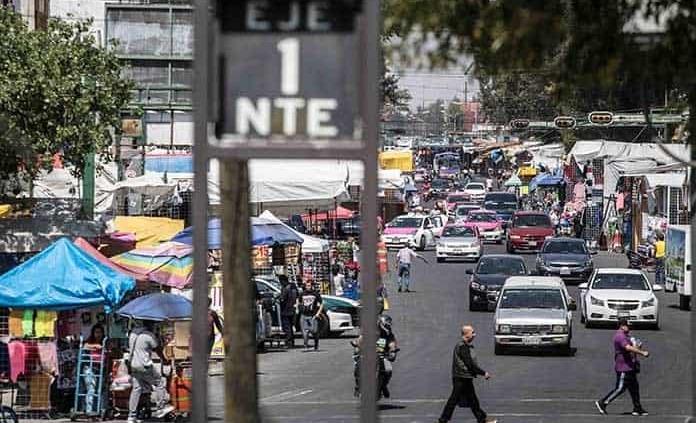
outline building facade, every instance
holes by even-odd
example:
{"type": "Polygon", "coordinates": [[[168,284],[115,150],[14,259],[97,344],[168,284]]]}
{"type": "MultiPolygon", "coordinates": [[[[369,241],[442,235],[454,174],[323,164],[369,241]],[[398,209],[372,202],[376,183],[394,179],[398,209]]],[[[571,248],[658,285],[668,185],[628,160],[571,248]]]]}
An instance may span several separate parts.
{"type": "Polygon", "coordinates": [[[21,14],[27,23],[30,29],[34,30],[39,29],[46,29],[48,24],[48,19],[50,7],[50,0],[0,0],[0,5],[7,7],[12,7],[16,12],[21,14]]]}
{"type": "Polygon", "coordinates": [[[93,20],[93,29],[98,39],[105,45],[110,45],[127,66],[123,75],[135,81],[131,104],[144,110],[142,139],[145,144],[172,148],[192,145],[193,127],[192,107],[193,17],[192,0],[51,0],[51,16],[63,19],[93,20]]]}

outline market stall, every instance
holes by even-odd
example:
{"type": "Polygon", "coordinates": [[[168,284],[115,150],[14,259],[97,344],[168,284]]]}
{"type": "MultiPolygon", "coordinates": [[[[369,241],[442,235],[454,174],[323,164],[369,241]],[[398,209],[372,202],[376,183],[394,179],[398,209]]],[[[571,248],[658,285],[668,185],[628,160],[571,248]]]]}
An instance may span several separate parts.
{"type": "Polygon", "coordinates": [[[332,284],[330,256],[330,245],[329,241],[304,234],[298,232],[283,223],[269,211],[265,211],[259,217],[263,219],[281,224],[285,226],[303,239],[301,251],[302,257],[302,281],[310,281],[318,286],[322,294],[335,294],[335,288],[332,284]]]}
{"type": "Polygon", "coordinates": [[[16,411],[31,417],[38,415],[44,416],[54,411],[68,412],[74,403],[76,380],[76,360],[80,337],[88,337],[94,324],[99,323],[106,327],[110,326],[112,311],[135,286],[135,279],[105,265],[73,244],[64,237],[29,260],[0,277],[0,307],[4,311],[0,314],[2,335],[10,341],[0,343],[5,362],[0,361],[0,366],[16,389],[11,399],[16,411]],[[51,387],[55,385],[57,395],[51,396],[51,387]]]}

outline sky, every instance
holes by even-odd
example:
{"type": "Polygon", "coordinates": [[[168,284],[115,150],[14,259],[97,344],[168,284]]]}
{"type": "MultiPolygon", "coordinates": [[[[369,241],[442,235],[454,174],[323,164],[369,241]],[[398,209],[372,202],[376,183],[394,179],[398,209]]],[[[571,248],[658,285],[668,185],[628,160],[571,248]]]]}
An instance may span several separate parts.
{"type": "Polygon", "coordinates": [[[411,109],[415,110],[418,106],[427,105],[439,99],[450,101],[456,96],[463,101],[465,94],[465,83],[469,102],[477,96],[478,88],[478,82],[474,77],[465,75],[463,70],[458,71],[454,70],[437,72],[437,71],[406,69],[394,72],[400,75],[399,87],[409,90],[412,97],[410,105],[411,109]]]}

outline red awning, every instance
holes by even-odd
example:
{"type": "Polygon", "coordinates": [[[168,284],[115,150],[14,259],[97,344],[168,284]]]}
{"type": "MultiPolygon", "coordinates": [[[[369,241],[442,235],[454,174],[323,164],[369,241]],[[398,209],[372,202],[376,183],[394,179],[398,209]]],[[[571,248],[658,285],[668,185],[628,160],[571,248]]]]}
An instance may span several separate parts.
{"type": "MultiPolygon", "coordinates": [[[[338,206],[335,210],[318,212],[317,214],[312,214],[311,217],[314,220],[321,221],[331,219],[349,219],[354,217],[354,212],[348,209],[341,206],[338,206]]],[[[306,220],[310,219],[310,214],[303,214],[301,219],[306,220]]]]}

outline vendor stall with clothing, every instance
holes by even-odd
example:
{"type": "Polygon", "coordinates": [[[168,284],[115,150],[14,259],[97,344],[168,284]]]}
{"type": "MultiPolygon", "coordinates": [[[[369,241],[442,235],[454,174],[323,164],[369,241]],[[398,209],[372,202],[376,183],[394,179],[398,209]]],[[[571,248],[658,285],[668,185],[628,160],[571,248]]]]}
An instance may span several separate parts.
{"type": "MultiPolygon", "coordinates": [[[[79,352],[80,338],[89,336],[92,327],[98,322],[108,327],[111,312],[135,286],[134,278],[121,273],[101,263],[68,240],[63,238],[21,265],[0,276],[0,307],[4,310],[0,316],[7,323],[0,326],[5,331],[2,335],[10,341],[0,343],[0,366],[4,381],[12,386],[8,400],[19,413],[29,417],[52,415],[56,412],[68,412],[74,404],[77,375],[81,373],[76,367],[76,358],[79,352]]],[[[107,363],[99,363],[100,371],[107,363]]]]}

